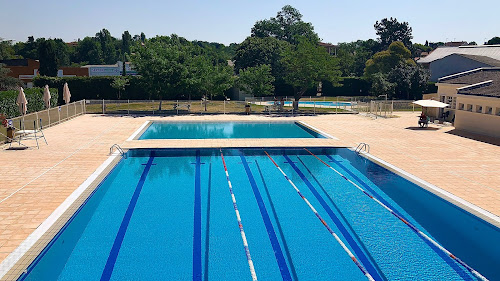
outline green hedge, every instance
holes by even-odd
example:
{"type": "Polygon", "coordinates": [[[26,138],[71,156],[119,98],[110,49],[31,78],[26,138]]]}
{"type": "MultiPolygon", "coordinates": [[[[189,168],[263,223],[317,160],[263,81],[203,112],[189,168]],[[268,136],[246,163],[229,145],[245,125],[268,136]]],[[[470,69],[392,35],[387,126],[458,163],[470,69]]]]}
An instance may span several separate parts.
{"type": "MultiPolygon", "coordinates": [[[[7,118],[12,118],[21,115],[19,111],[18,106],[16,102],[19,91],[17,90],[11,90],[7,91],[0,91],[0,113],[6,114],[7,118]]],[[[24,90],[25,95],[28,102],[27,109],[27,113],[30,113],[43,110],[45,109],[43,98],[43,88],[29,88],[24,90]]],[[[52,88],[50,89],[51,95],[51,105],[56,107],[58,98],[58,90],[52,88]]]]}
{"type": "MultiPolygon", "coordinates": [[[[43,76],[34,78],[34,85],[37,87],[42,87],[48,85],[52,88],[58,88],[60,93],[62,93],[64,83],[68,83],[71,94],[71,101],[76,101],[84,99],[99,99],[114,100],[118,99],[118,91],[110,86],[115,77],[111,76],[85,77],[49,77],[43,76]]],[[[120,99],[128,99],[137,100],[150,98],[148,94],[144,91],[144,88],[141,84],[141,77],[137,76],[128,76],[129,80],[129,84],[124,91],[121,92],[120,99]]],[[[63,103],[61,95],[59,102],[59,105],[63,103]]]]}

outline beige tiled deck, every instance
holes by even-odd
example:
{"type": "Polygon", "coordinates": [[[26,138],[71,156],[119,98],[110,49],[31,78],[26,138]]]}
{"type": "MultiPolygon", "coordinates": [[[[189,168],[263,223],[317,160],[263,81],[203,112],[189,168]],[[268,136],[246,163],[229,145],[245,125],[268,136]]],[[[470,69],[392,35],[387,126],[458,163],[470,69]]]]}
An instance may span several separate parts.
{"type": "Polygon", "coordinates": [[[354,146],[361,142],[369,143],[371,147],[371,154],[456,195],[498,216],[500,212],[500,146],[474,140],[447,133],[452,127],[440,127],[436,130],[419,130],[414,128],[417,122],[416,113],[402,113],[400,118],[374,120],[360,115],[333,115],[294,117],[241,116],[223,115],[167,117],[122,117],[91,115],[84,115],[44,131],[49,145],[42,144],[40,148],[21,151],[0,150],[0,249],[0,263],[32,232],[84,181],[106,160],[111,145],[116,143],[125,148],[142,147],[161,147],[280,146],[354,146]],[[222,140],[160,140],[126,141],[146,120],[301,120],[338,138],[338,140],[330,139],[301,140],[297,139],[277,140],[222,140]]]}

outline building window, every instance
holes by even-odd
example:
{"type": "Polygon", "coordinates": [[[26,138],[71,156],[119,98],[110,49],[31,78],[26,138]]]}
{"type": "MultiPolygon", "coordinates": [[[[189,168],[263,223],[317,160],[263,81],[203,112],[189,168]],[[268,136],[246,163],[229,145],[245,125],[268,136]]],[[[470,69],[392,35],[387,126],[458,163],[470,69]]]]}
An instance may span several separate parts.
{"type": "Polygon", "coordinates": [[[472,111],[473,104],[472,106],[472,104],[468,104],[467,107],[467,111],[473,112],[472,111]]]}
{"type": "Polygon", "coordinates": [[[463,103],[459,103],[459,110],[464,110],[464,104],[463,103]]]}
{"type": "Polygon", "coordinates": [[[500,116],[500,107],[497,107],[496,109],[496,113],[494,113],[498,116],[500,116]]]}
{"type": "Polygon", "coordinates": [[[476,113],[482,113],[483,107],[480,105],[476,105],[476,113]]]}
{"type": "Polygon", "coordinates": [[[493,114],[493,108],[488,106],[487,105],[485,112],[485,114],[493,114]]]}

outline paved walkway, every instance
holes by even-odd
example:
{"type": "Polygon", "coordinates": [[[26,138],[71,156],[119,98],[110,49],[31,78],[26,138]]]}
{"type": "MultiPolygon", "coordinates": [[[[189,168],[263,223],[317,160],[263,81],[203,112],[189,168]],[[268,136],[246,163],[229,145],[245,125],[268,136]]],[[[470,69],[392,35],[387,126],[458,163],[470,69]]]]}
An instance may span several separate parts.
{"type": "Polygon", "coordinates": [[[178,147],[263,146],[262,140],[195,140],[185,141],[171,140],[149,141],[126,141],[146,120],[301,120],[338,138],[338,140],[330,139],[298,140],[265,140],[266,146],[354,146],[361,142],[370,143],[372,154],[418,177],[450,192],[500,217],[500,146],[450,134],[451,127],[439,127],[432,125],[433,129],[420,130],[416,128],[418,113],[401,113],[401,118],[375,119],[358,115],[333,115],[293,117],[246,116],[224,115],[167,117],[124,117],[89,115],[81,116],[67,122],[45,130],[45,135],[50,145],[42,144],[39,150],[35,149],[16,151],[0,150],[0,249],[0,263],[32,232],[90,175],[103,163],[108,156],[110,146],[116,143],[124,147],[139,147],[143,146],[164,147],[178,147]]]}

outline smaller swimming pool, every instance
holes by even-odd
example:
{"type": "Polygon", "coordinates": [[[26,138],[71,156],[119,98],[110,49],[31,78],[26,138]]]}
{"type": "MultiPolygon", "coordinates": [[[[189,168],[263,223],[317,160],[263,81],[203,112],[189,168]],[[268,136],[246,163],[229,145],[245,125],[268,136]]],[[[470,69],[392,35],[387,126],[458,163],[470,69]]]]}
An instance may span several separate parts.
{"type": "Polygon", "coordinates": [[[325,138],[327,137],[299,122],[152,122],[145,130],[139,138],[139,140],[150,139],[207,139],[244,138],[325,138]]]}
{"type": "MultiPolygon", "coordinates": [[[[345,102],[325,101],[299,101],[299,107],[327,107],[325,108],[342,107],[350,106],[354,103],[349,102],[345,102]]],[[[261,105],[272,105],[274,104],[273,100],[268,102],[256,102],[256,104],[261,105]]],[[[293,105],[292,101],[285,101],[283,106],[287,106],[291,107],[293,105]]]]}

